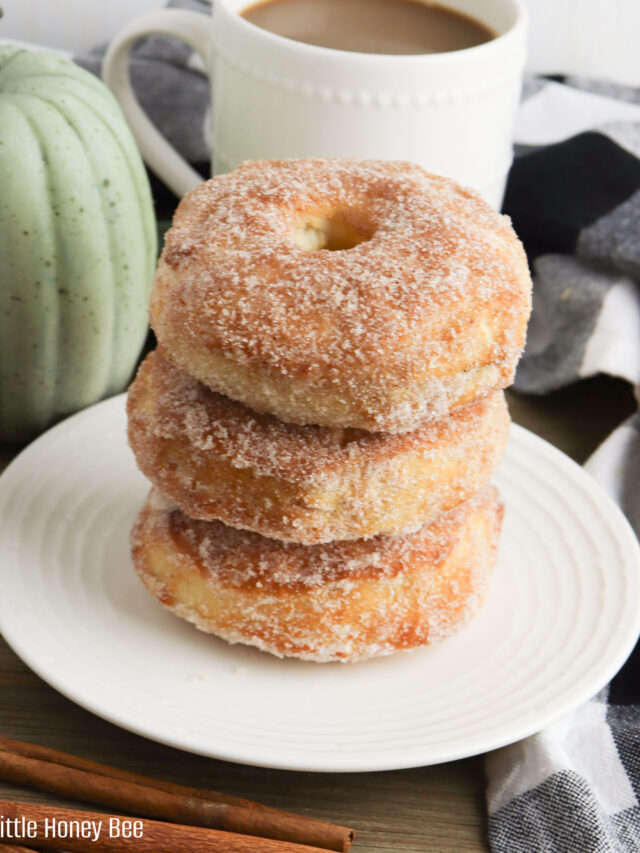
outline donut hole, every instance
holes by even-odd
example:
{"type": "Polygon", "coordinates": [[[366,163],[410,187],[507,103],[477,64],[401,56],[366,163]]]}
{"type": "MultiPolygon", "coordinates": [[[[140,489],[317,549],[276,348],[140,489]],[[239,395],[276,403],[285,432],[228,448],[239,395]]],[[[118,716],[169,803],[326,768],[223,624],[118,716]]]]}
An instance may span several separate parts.
{"type": "Polygon", "coordinates": [[[349,211],[343,211],[330,214],[322,213],[305,215],[295,223],[293,231],[293,240],[298,246],[307,251],[317,251],[321,250],[336,251],[342,251],[351,249],[371,239],[375,229],[359,215],[355,215],[349,211]]]}

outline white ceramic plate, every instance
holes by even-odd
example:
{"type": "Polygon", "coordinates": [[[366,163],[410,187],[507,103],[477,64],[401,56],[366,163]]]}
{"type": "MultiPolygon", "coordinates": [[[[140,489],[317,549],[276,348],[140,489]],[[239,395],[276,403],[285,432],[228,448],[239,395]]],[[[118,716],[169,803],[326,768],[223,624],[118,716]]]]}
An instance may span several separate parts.
{"type": "Polygon", "coordinates": [[[94,407],[60,424],[25,450],[0,478],[0,627],[7,641],[32,669],[66,696],[110,721],[158,741],[208,756],[256,765],[315,771],[367,771],[425,765],[477,754],[530,735],[594,694],[610,679],[630,652],[640,629],[640,559],[637,541],[619,510],[578,466],[544,441],[514,426],[505,459],[496,477],[507,508],[498,567],[485,608],[466,630],[441,645],[354,665],[305,663],[278,659],[242,646],[232,646],[206,635],[166,611],[143,589],[132,569],[128,549],[128,531],[148,488],[126,444],[123,396],[94,407]]]}

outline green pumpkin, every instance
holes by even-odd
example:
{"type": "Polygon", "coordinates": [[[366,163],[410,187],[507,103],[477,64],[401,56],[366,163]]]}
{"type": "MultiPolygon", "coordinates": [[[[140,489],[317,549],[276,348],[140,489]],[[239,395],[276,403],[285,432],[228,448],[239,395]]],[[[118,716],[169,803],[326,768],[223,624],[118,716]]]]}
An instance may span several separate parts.
{"type": "Polygon", "coordinates": [[[0,47],[0,441],[25,441],[58,419],[126,388],[147,334],[147,305],[157,253],[157,237],[149,185],[141,158],[115,98],[97,78],[65,59],[52,54],[27,51],[11,47],[0,47]]]}

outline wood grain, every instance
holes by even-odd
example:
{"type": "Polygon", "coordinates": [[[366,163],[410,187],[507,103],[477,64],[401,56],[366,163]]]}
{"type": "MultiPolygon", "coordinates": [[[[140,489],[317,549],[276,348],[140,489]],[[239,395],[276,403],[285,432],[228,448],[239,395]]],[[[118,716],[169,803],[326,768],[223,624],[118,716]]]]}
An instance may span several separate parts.
{"type": "MultiPolygon", "coordinates": [[[[11,740],[0,737],[0,778],[4,781],[67,797],[88,801],[101,807],[123,811],[127,814],[180,824],[202,827],[264,838],[291,842],[300,845],[346,853],[353,840],[353,833],[350,829],[319,821],[312,821],[285,811],[269,810],[263,806],[243,806],[170,792],[146,784],[142,785],[110,776],[114,769],[107,765],[100,765],[108,773],[96,773],[76,768],[65,763],[55,763],[25,755],[29,750],[28,742],[11,740]]],[[[59,753],[66,759],[68,753],[59,753]]]]}
{"type": "MultiPolygon", "coordinates": [[[[320,774],[280,771],[236,765],[195,756],[157,744],[117,728],[71,703],[35,676],[0,639],[0,732],[9,737],[35,741],[84,756],[91,760],[115,764],[136,773],[169,779],[179,784],[223,791],[310,817],[351,825],[357,830],[357,840],[352,849],[353,853],[413,853],[427,849],[436,853],[481,853],[487,849],[484,839],[483,796],[484,779],[481,758],[434,767],[383,773],[351,774],[320,774]]],[[[0,782],[0,798],[76,807],[78,802],[0,782]]]]}

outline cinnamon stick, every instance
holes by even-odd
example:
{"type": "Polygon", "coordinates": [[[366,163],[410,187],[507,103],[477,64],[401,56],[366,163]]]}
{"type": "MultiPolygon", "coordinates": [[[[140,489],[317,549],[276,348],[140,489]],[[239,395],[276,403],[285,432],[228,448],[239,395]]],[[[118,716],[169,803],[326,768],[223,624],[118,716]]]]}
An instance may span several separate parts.
{"type": "MultiPolygon", "coordinates": [[[[269,839],[252,837],[233,833],[127,817],[28,804],[0,801],[0,819],[5,824],[14,820],[33,822],[35,836],[29,840],[42,850],[53,850],[62,847],[70,853],[89,851],[93,853],[183,853],[187,850],[191,853],[326,853],[318,848],[269,839]],[[137,837],[132,836],[137,830],[137,837]]],[[[11,848],[13,844],[20,847],[23,839],[14,835],[15,841],[5,835],[2,841],[11,848]]]]}
{"type": "Polygon", "coordinates": [[[301,843],[314,844],[328,849],[347,853],[356,835],[352,829],[297,815],[242,798],[194,787],[180,785],[164,780],[157,779],[138,774],[108,765],[92,761],[48,747],[32,743],[7,738],[0,735],[0,749],[20,755],[54,763],[103,776],[152,788],[185,797],[238,806],[263,811],[298,822],[303,822],[308,829],[309,835],[298,839],[290,838],[301,843]]]}
{"type": "Polygon", "coordinates": [[[179,785],[163,780],[148,777],[111,766],[92,761],[41,745],[7,738],[0,735],[0,749],[14,754],[71,767],[88,772],[157,789],[170,793],[216,802],[273,812],[277,814],[288,814],[260,803],[229,795],[193,787],[179,785]]]}
{"type": "Polygon", "coordinates": [[[32,848],[29,848],[21,846],[11,846],[3,844],[0,844],[0,853],[39,853],[32,848]]]}
{"type": "MultiPolygon", "coordinates": [[[[33,848],[21,846],[10,844],[12,845],[0,843],[0,853],[41,853],[33,848]]],[[[49,853],[58,853],[58,851],[50,850],[49,853]]]]}
{"type": "Polygon", "coordinates": [[[244,807],[179,795],[49,762],[42,761],[0,750],[0,778],[22,785],[142,816],[178,823],[204,827],[300,844],[337,851],[347,851],[354,836],[348,829],[301,818],[295,815],[244,807]]]}

